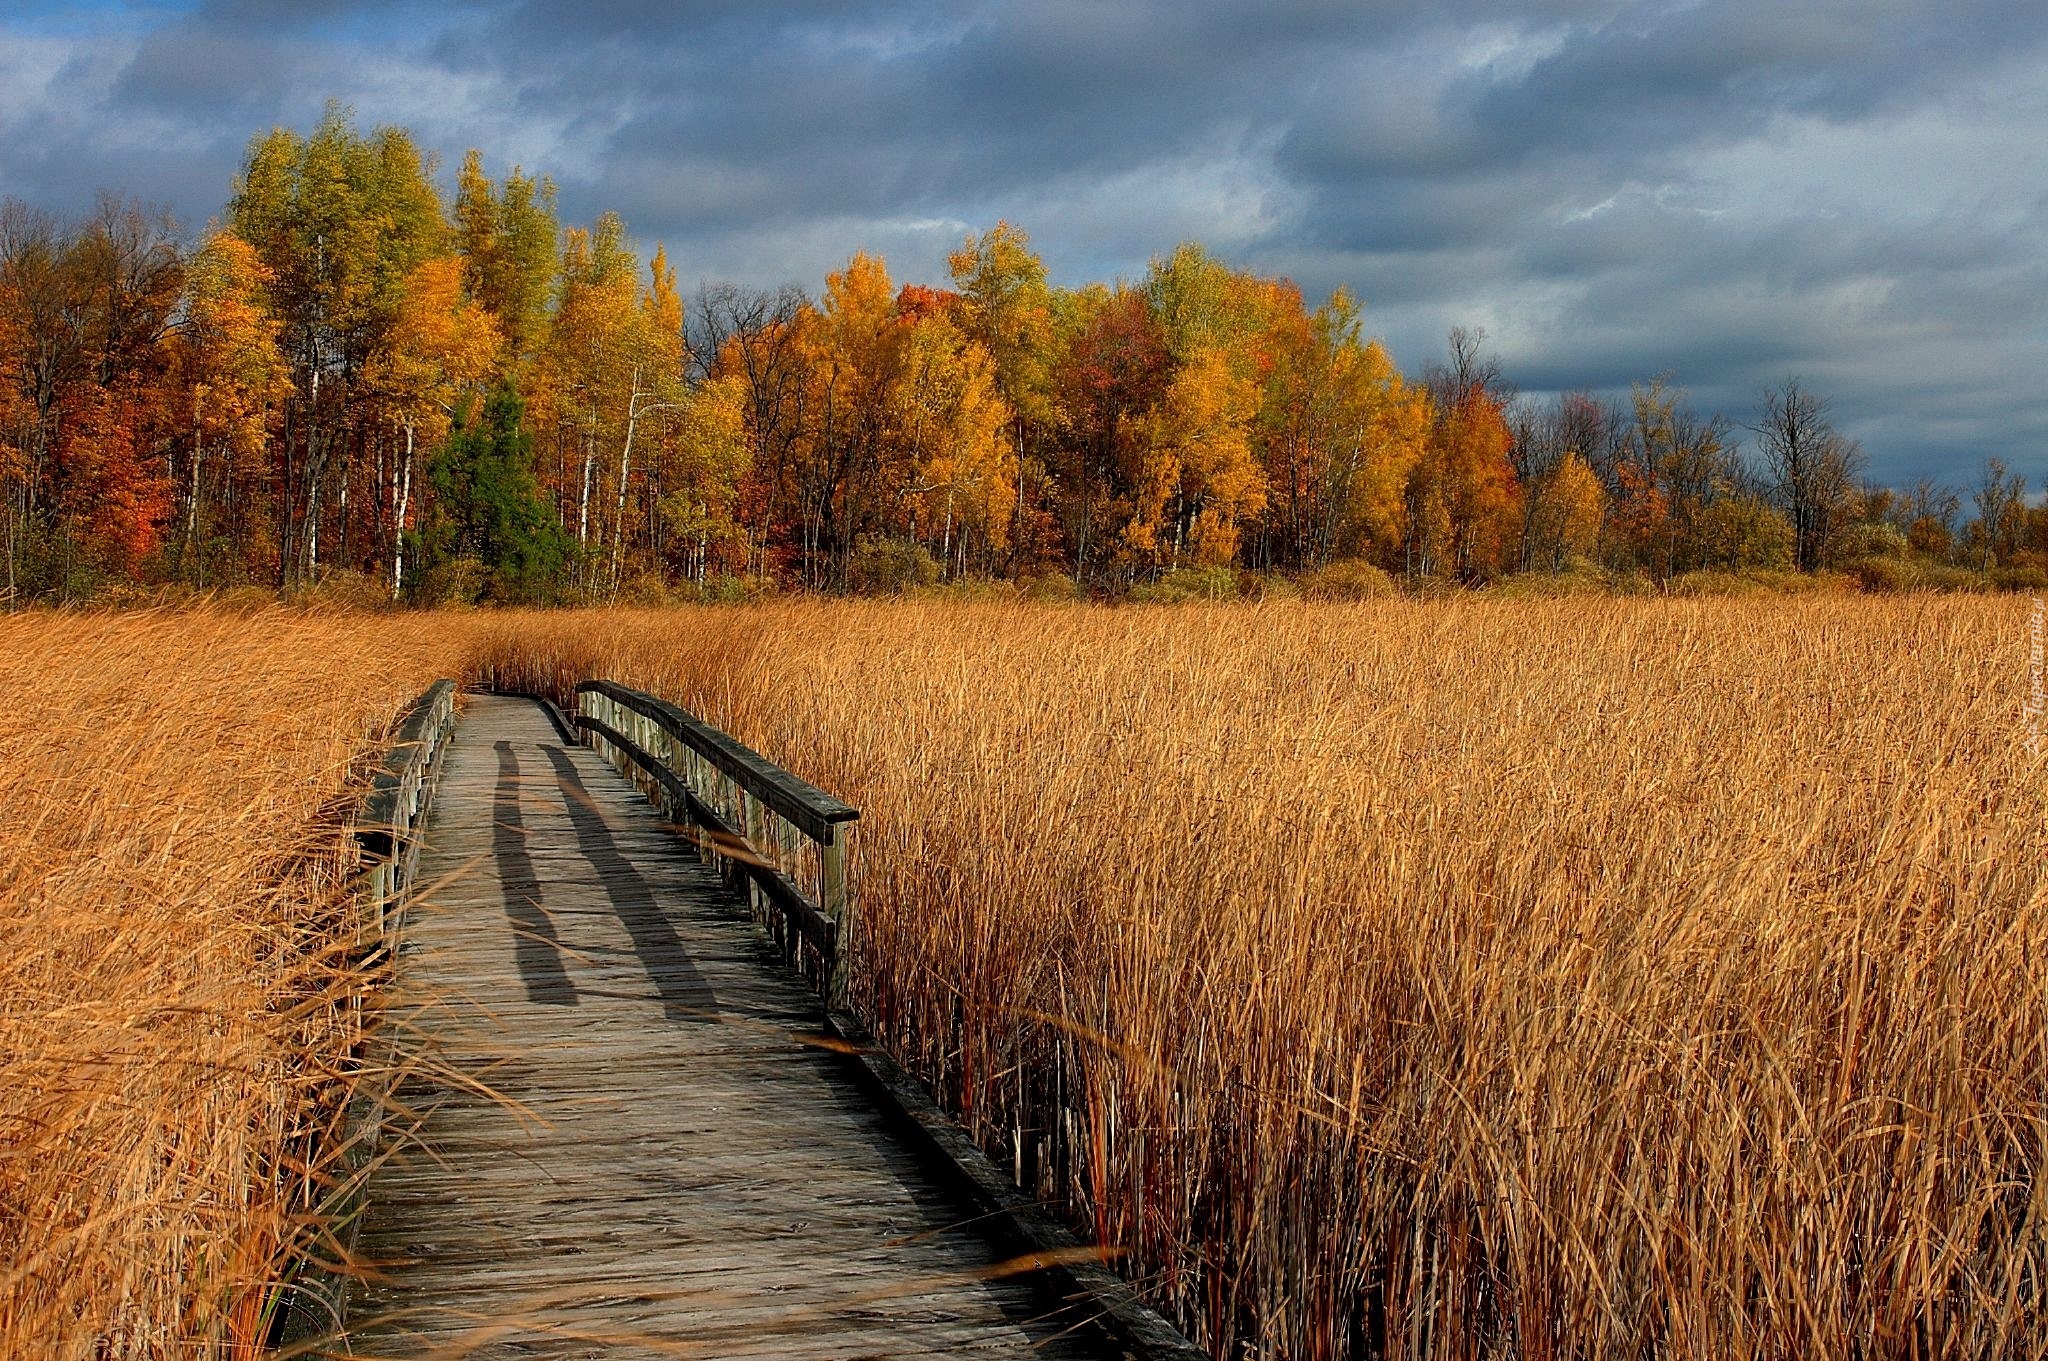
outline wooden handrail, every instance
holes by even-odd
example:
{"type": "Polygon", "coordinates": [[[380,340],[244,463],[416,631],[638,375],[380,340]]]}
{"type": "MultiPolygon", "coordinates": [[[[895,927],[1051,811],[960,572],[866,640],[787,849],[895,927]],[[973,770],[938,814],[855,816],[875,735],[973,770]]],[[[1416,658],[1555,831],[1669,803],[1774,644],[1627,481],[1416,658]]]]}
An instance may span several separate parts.
{"type": "Polygon", "coordinates": [[[456,686],[450,679],[436,681],[409,709],[393,734],[393,741],[357,809],[352,829],[365,865],[364,919],[358,930],[359,944],[381,945],[389,929],[389,920],[412,880],[419,849],[418,828],[425,818],[439,764],[454,725],[456,686]]]}
{"type": "Polygon", "coordinates": [[[603,680],[586,680],[575,686],[579,697],[597,694],[649,720],[674,739],[684,744],[737,784],[752,798],[760,801],[816,841],[828,840],[831,826],[859,819],[858,810],[774,764],[718,729],[673,704],[646,693],[603,680]]]}
{"type": "MultiPolygon", "coordinates": [[[[573,721],[576,727],[601,738],[653,778],[670,800],[672,808],[688,813],[689,820],[709,834],[714,846],[722,844],[738,851],[745,839],[660,760],[605,722],[579,713],[573,721]]],[[[736,871],[774,901],[823,958],[831,958],[837,946],[838,925],[771,866],[756,858],[737,854],[730,857],[736,871]]]]}
{"type": "Polygon", "coordinates": [[[765,920],[792,963],[802,965],[805,945],[819,962],[820,981],[830,1007],[845,1005],[855,900],[849,886],[847,855],[850,827],[859,817],[858,810],[786,771],[724,733],[667,701],[608,681],[590,680],[576,685],[579,710],[572,722],[623,771],[636,770],[653,786],[649,791],[672,816],[702,830],[696,841],[703,859],[717,862],[730,882],[745,884],[756,915],[765,920]]]}

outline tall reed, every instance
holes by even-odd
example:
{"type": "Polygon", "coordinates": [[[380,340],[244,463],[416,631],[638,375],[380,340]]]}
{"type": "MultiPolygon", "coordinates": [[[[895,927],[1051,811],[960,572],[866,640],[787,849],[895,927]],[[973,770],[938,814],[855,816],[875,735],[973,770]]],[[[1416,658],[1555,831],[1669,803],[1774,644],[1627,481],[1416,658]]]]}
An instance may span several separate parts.
{"type": "Polygon", "coordinates": [[[289,1252],[317,1246],[321,1140],[344,1099],[365,979],[341,949],[352,857],[341,832],[351,795],[390,718],[432,678],[456,665],[447,636],[400,619],[195,610],[121,615],[29,613],[0,617],[0,1005],[0,1355],[29,1358],[202,1357],[256,1354],[289,1252]]]}
{"type": "Polygon", "coordinates": [[[2009,600],[1921,598],[1401,603],[1133,609],[805,602],[725,611],[500,616],[482,621],[477,678],[559,693],[581,675],[609,675],[675,698],[861,807],[861,1006],[994,1154],[1105,1242],[1216,1354],[1282,1357],[2020,1357],[2047,1353],[2048,919],[2044,763],[2023,729],[2025,606],[2009,600]]]}

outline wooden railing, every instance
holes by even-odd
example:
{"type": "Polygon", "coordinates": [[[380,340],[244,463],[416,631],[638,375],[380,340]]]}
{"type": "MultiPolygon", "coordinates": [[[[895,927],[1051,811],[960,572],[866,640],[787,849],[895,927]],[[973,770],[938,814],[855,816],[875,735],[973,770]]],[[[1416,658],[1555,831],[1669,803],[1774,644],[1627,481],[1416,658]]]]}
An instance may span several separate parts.
{"type": "Polygon", "coordinates": [[[1088,1299],[1122,1355],[1141,1361],[1207,1361],[1207,1357],[1117,1275],[1100,1249],[1084,1246],[1054,1215],[1019,1188],[885,1051],[847,1003],[846,988],[855,901],[848,882],[847,841],[859,811],[796,777],[670,702],[604,680],[578,683],[578,713],[569,722],[690,834],[705,859],[718,861],[730,881],[746,880],[753,907],[793,965],[816,964],[825,995],[827,1033],[844,1042],[862,1080],[903,1132],[952,1169],[956,1187],[980,1210],[984,1229],[1053,1275],[1060,1299],[1088,1299]]]}
{"type": "Polygon", "coordinates": [[[415,872],[420,846],[419,833],[455,719],[455,683],[446,679],[435,682],[410,708],[394,734],[393,742],[358,808],[353,830],[365,864],[357,946],[372,949],[385,943],[415,872]]]}
{"type": "Polygon", "coordinates": [[[845,1008],[855,903],[848,876],[848,840],[859,810],[787,772],[724,733],[667,701],[608,681],[592,680],[577,684],[578,710],[572,721],[602,753],[662,805],[670,818],[696,829],[694,839],[704,862],[717,864],[729,882],[746,884],[750,903],[792,966],[814,978],[831,1009],[845,1008]]]}

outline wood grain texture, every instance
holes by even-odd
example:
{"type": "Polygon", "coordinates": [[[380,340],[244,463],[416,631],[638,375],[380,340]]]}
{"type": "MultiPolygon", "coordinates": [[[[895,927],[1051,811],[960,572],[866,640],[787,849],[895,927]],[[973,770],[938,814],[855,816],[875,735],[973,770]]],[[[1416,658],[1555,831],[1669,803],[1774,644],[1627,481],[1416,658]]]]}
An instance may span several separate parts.
{"type": "Polygon", "coordinates": [[[374,1176],[357,1250],[377,1271],[353,1291],[346,1355],[402,1357],[1072,1357],[1101,1354],[1072,1329],[1093,1306],[1069,1305],[1000,1270],[1000,1255],[945,1186],[891,1131],[824,1030],[818,1000],[787,974],[731,893],[595,753],[566,745],[541,711],[526,700],[472,697],[443,771],[397,971],[392,1018],[422,1067],[398,1091],[419,1122],[374,1176]]]}

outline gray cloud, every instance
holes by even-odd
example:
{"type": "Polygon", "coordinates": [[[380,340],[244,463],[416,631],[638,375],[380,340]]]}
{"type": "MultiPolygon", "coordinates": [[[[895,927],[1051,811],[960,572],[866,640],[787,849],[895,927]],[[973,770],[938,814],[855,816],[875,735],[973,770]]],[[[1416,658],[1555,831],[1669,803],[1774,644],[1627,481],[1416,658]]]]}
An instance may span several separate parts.
{"type": "Polygon", "coordinates": [[[0,18],[0,191],[75,212],[102,185],[169,203],[196,226],[217,211],[249,136],[275,123],[306,126],[330,95],[354,105],[364,123],[405,123],[452,165],[466,146],[556,177],[572,220],[616,207],[644,241],[665,240],[685,275],[813,285],[855,247],[885,250],[898,277],[936,281],[961,233],[1005,216],[1029,228],[1059,279],[1134,275],[1181,237],[1200,237],[1240,264],[1294,276],[1312,296],[1349,285],[1405,366],[1421,369],[1451,323],[1481,323],[1525,389],[1614,388],[1664,370],[1740,420],[1763,383],[1796,372],[1829,391],[1881,477],[1970,476],[1986,454],[2048,477],[2048,418],[2039,394],[2048,336],[2048,11],[2032,0],[1462,0],[1421,7],[1408,0],[912,0],[847,4],[840,0],[464,0],[199,0],[170,12],[117,5],[0,18]]]}

